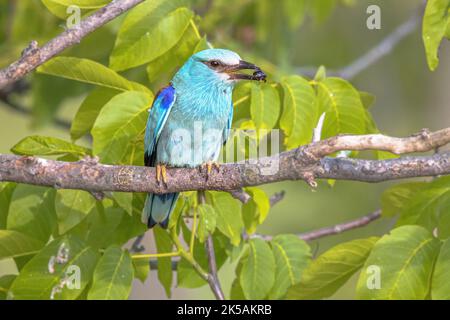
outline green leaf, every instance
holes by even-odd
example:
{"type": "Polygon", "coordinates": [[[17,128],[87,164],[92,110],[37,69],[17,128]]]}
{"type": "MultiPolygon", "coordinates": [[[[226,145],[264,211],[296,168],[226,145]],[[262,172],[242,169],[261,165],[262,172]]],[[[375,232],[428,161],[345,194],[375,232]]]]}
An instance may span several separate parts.
{"type": "Polygon", "coordinates": [[[55,206],[58,222],[58,228],[59,234],[63,234],[78,224],[86,218],[86,217],[95,206],[96,201],[90,193],[82,190],[68,190],[62,189],[57,191],[55,202],[55,206]]]}
{"type": "Polygon", "coordinates": [[[362,134],[366,133],[366,112],[361,100],[359,92],[348,82],[339,78],[327,78],[322,81],[317,82],[318,100],[320,107],[319,114],[326,113],[322,134],[323,138],[334,136],[341,133],[352,134],[362,134]]]}
{"type": "Polygon", "coordinates": [[[0,277],[0,300],[6,300],[10,286],[17,276],[18,275],[5,275],[0,277]]]}
{"type": "Polygon", "coordinates": [[[311,259],[311,253],[310,248],[306,243],[306,242],[291,234],[292,235],[278,235],[270,242],[275,260],[276,266],[274,285],[269,294],[269,299],[279,299],[285,296],[288,288],[299,283],[304,269],[307,267],[311,259]]]}
{"type": "Polygon", "coordinates": [[[437,179],[428,184],[424,189],[414,194],[412,198],[404,208],[397,223],[399,225],[419,224],[431,230],[437,226],[437,222],[441,213],[448,207],[448,203],[450,203],[450,176],[445,176],[437,179]]]}
{"type": "Polygon", "coordinates": [[[118,205],[122,208],[131,216],[132,216],[133,212],[133,195],[132,193],[122,192],[114,192],[113,195],[114,200],[116,201],[118,205]]]}
{"type": "Polygon", "coordinates": [[[258,225],[264,222],[268,214],[270,207],[270,203],[269,198],[265,192],[262,189],[254,187],[249,187],[244,190],[249,194],[251,198],[247,203],[242,206],[242,214],[244,223],[247,233],[251,234],[255,232],[258,225]]]}
{"type": "MultiPolygon", "coordinates": [[[[158,278],[165,290],[168,297],[172,296],[171,295],[171,290],[173,275],[171,257],[163,257],[158,259],[158,278]]],[[[172,252],[173,244],[171,239],[167,231],[157,226],[153,230],[157,249],[158,253],[168,253],[172,252]]]]}
{"type": "Polygon", "coordinates": [[[215,230],[217,222],[217,214],[212,206],[208,204],[201,204],[196,208],[198,208],[199,218],[198,230],[197,235],[200,242],[203,243],[210,233],[211,235],[215,230]]]}
{"type": "Polygon", "coordinates": [[[433,71],[437,68],[439,62],[438,53],[440,44],[446,33],[450,20],[448,11],[450,6],[450,0],[428,0],[423,19],[422,36],[425,48],[427,60],[429,68],[433,71]]]}
{"type": "Polygon", "coordinates": [[[17,184],[13,183],[9,182],[10,183],[0,183],[0,229],[6,229],[7,221],[8,214],[12,195],[17,184]]]}
{"type": "Polygon", "coordinates": [[[439,251],[440,242],[433,237],[430,232],[423,228],[418,226],[404,226],[392,230],[390,234],[384,236],[376,243],[367,259],[360,275],[357,287],[357,297],[360,299],[425,299],[428,295],[434,261],[439,251]],[[372,282],[379,275],[381,282],[380,287],[375,289],[371,287],[372,282]],[[380,274],[375,274],[371,271],[373,267],[379,268],[380,274]]]}
{"type": "Polygon", "coordinates": [[[128,91],[132,90],[139,91],[149,94],[151,91],[141,84],[130,81],[126,79],[113,70],[101,64],[91,60],[72,57],[55,57],[50,60],[38,68],[38,72],[74,80],[122,91],[128,91]]]}
{"type": "Polygon", "coordinates": [[[250,111],[252,119],[257,129],[266,129],[268,130],[273,128],[277,122],[279,116],[280,110],[280,100],[279,95],[277,90],[269,84],[253,84],[251,90],[251,100],[250,111]]]}
{"type": "Polygon", "coordinates": [[[11,199],[10,208],[7,221],[7,229],[21,232],[31,237],[46,243],[56,226],[56,215],[54,205],[55,190],[37,186],[18,184],[15,189],[11,199]]]}
{"type": "Polygon", "coordinates": [[[19,257],[37,253],[45,244],[41,241],[32,238],[22,233],[16,231],[10,230],[0,230],[0,259],[19,257]]]}
{"type": "Polygon", "coordinates": [[[241,235],[243,224],[241,214],[241,207],[239,202],[235,199],[228,193],[222,192],[207,192],[211,196],[214,209],[217,214],[217,227],[223,234],[229,238],[232,244],[236,246],[240,243],[241,239],[241,235]]]}
{"type": "Polygon", "coordinates": [[[169,73],[178,68],[193,54],[203,49],[204,49],[205,38],[199,39],[195,31],[191,26],[185,32],[179,42],[171,49],[148,64],[146,68],[148,77],[151,83],[152,82],[160,81],[163,74],[169,73]]]}
{"type": "Polygon", "coordinates": [[[74,5],[75,6],[86,9],[94,9],[99,8],[111,2],[111,0],[50,0],[53,2],[66,7],[74,5]]]}
{"type": "Polygon", "coordinates": [[[408,205],[410,201],[414,198],[417,193],[427,187],[427,183],[423,182],[413,182],[409,183],[398,184],[393,186],[385,190],[382,195],[381,200],[381,207],[383,216],[387,217],[391,217],[403,211],[404,207],[408,205]]]}
{"type": "Polygon", "coordinates": [[[316,259],[304,270],[300,283],[290,288],[287,295],[287,299],[321,299],[329,297],[335,293],[341,286],[345,284],[350,277],[361,268],[368,256],[374,245],[378,239],[377,237],[370,237],[372,238],[354,240],[349,242],[343,243],[331,248],[316,259]]]}
{"type": "Polygon", "coordinates": [[[314,90],[307,80],[299,76],[290,76],[283,79],[281,83],[284,91],[284,97],[283,112],[280,119],[280,128],[284,131],[285,135],[284,143],[287,149],[291,149],[310,142],[312,138],[313,130],[316,124],[318,117],[318,110],[316,100],[316,96],[314,90]]]}
{"type": "Polygon", "coordinates": [[[131,262],[133,262],[134,274],[135,278],[139,279],[142,283],[146,283],[145,282],[148,277],[148,276],[150,269],[149,261],[146,259],[136,259],[131,262]]]}
{"type": "Polygon", "coordinates": [[[275,278],[275,261],[274,256],[270,247],[264,240],[256,238],[250,240],[248,250],[249,250],[247,259],[243,265],[240,277],[240,283],[246,299],[251,300],[258,300],[263,299],[267,296],[274,284],[275,278]]]}
{"type": "Polygon", "coordinates": [[[80,138],[89,132],[92,128],[95,122],[100,111],[103,107],[109,100],[120,92],[120,91],[108,88],[100,87],[90,92],[84,100],[80,106],[72,122],[70,132],[72,140],[76,140],[80,138]]]}
{"type": "Polygon", "coordinates": [[[11,148],[11,152],[21,155],[64,155],[69,154],[77,156],[81,156],[88,155],[91,153],[89,149],[57,138],[41,136],[28,136],[20,141],[14,146],[11,148]]]}
{"type": "MultiPolygon", "coordinates": [[[[72,236],[54,240],[28,262],[14,281],[10,289],[10,292],[13,298],[18,300],[27,299],[38,300],[55,298],[54,299],[70,300],[75,299],[80,295],[91,280],[94,269],[98,259],[98,254],[78,238],[72,236]],[[60,263],[54,261],[58,254],[64,251],[67,251],[67,260],[60,263]],[[69,287],[63,284],[68,282],[73,286],[69,287]],[[56,289],[61,287],[61,293],[56,289]],[[77,283],[76,278],[80,281],[77,283]]],[[[63,255],[59,254],[62,259],[63,255]]]]}
{"type": "Polygon", "coordinates": [[[146,94],[138,92],[124,92],[112,98],[102,109],[99,114],[91,131],[93,138],[93,153],[100,156],[102,162],[109,163],[117,163],[123,161],[128,156],[127,151],[129,147],[134,141],[144,130],[148,115],[148,109],[150,108],[152,97],[146,94]]]}
{"type": "Polygon", "coordinates": [[[112,69],[120,71],[135,67],[152,61],[165,53],[179,42],[182,36],[188,27],[193,15],[192,11],[184,7],[176,8],[182,1],[153,0],[155,1],[147,1],[139,5],[127,15],[119,31],[114,49],[110,57],[110,65],[112,69]]]}
{"type": "Polygon", "coordinates": [[[104,248],[112,244],[122,245],[131,237],[127,237],[129,230],[119,228],[123,219],[126,214],[123,209],[111,206],[112,201],[106,198],[103,202],[103,204],[97,201],[96,210],[91,210],[87,217],[80,223],[70,230],[70,233],[79,237],[84,240],[87,244],[96,249],[104,248]]]}
{"type": "Polygon", "coordinates": [[[96,266],[93,277],[93,282],[88,294],[88,300],[123,300],[127,299],[131,291],[131,287],[134,275],[132,261],[130,254],[126,251],[116,246],[109,246],[106,250],[96,266]]]}
{"type": "Polygon", "coordinates": [[[443,242],[438,256],[435,264],[432,278],[431,289],[431,298],[434,300],[450,300],[450,239],[443,242]]]}

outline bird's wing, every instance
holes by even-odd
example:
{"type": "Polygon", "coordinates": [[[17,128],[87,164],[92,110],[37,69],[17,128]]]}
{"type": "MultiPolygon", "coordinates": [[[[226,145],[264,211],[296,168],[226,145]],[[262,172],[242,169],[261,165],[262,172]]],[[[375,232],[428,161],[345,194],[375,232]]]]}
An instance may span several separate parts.
{"type": "Polygon", "coordinates": [[[156,154],[156,148],[159,137],[174,103],[176,99],[175,89],[170,84],[160,90],[156,95],[149,113],[146,128],[144,146],[144,162],[146,166],[153,166],[156,154]]]}
{"type": "Polygon", "coordinates": [[[233,117],[233,103],[232,101],[230,108],[229,115],[226,128],[224,129],[223,136],[223,145],[225,145],[230,135],[231,128],[233,117]]]}

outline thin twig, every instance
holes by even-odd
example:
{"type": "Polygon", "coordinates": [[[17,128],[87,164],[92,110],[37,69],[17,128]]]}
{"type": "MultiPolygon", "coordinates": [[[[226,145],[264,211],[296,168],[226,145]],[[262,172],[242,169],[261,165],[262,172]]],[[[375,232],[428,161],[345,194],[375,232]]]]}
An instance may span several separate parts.
{"type": "MultiPolygon", "coordinates": [[[[377,210],[362,217],[343,223],[332,226],[322,228],[304,233],[298,234],[298,237],[306,241],[310,241],[329,236],[335,235],[358,228],[365,226],[381,217],[381,210],[377,210]]],[[[272,240],[273,236],[269,235],[254,234],[249,236],[251,238],[260,238],[268,241],[272,240]]]]}
{"type": "Polygon", "coordinates": [[[272,195],[269,199],[270,207],[272,207],[276,205],[278,203],[284,199],[285,195],[285,191],[283,190],[281,191],[276,193],[272,195]]]}
{"type": "Polygon", "coordinates": [[[20,59],[14,62],[4,69],[0,70],[0,89],[22,78],[27,74],[42,64],[72,45],[78,44],[83,38],[113,19],[142,2],[144,0],[113,0],[112,2],[97,11],[80,22],[79,26],[72,28],[66,30],[51,40],[39,49],[36,41],[32,41],[28,47],[24,50],[20,59]]]}
{"type": "Polygon", "coordinates": [[[243,188],[241,188],[234,190],[230,191],[230,193],[232,196],[234,198],[240,201],[244,204],[246,204],[251,198],[251,196],[246,192],[245,192],[243,188]]]}

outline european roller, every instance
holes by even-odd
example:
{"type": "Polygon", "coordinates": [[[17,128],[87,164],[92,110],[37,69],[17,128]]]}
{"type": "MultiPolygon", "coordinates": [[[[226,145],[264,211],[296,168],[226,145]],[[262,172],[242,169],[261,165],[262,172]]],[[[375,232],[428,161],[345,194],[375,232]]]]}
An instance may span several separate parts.
{"type": "MultiPolygon", "coordinates": [[[[240,56],[234,52],[222,49],[209,49],[196,53],[190,57],[174,76],[169,85],[161,89],[155,97],[146,123],[144,158],[146,166],[156,167],[156,180],[166,182],[166,166],[173,167],[195,167],[206,166],[209,175],[213,164],[217,163],[221,148],[228,138],[233,116],[232,92],[237,80],[253,80],[258,81],[265,80],[265,74],[254,64],[241,60],[240,56]],[[254,70],[253,74],[238,73],[244,69],[254,70]]],[[[157,224],[167,228],[170,215],[178,198],[178,193],[148,194],[146,199],[142,217],[144,222],[151,228],[157,224]]]]}

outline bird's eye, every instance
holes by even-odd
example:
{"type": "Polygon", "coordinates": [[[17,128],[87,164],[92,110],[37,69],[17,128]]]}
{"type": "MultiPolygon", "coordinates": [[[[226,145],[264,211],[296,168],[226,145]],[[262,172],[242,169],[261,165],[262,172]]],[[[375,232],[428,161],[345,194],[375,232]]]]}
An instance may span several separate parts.
{"type": "Polygon", "coordinates": [[[212,60],[211,62],[210,60],[210,65],[215,68],[220,66],[220,62],[216,61],[217,60],[212,60]]]}

